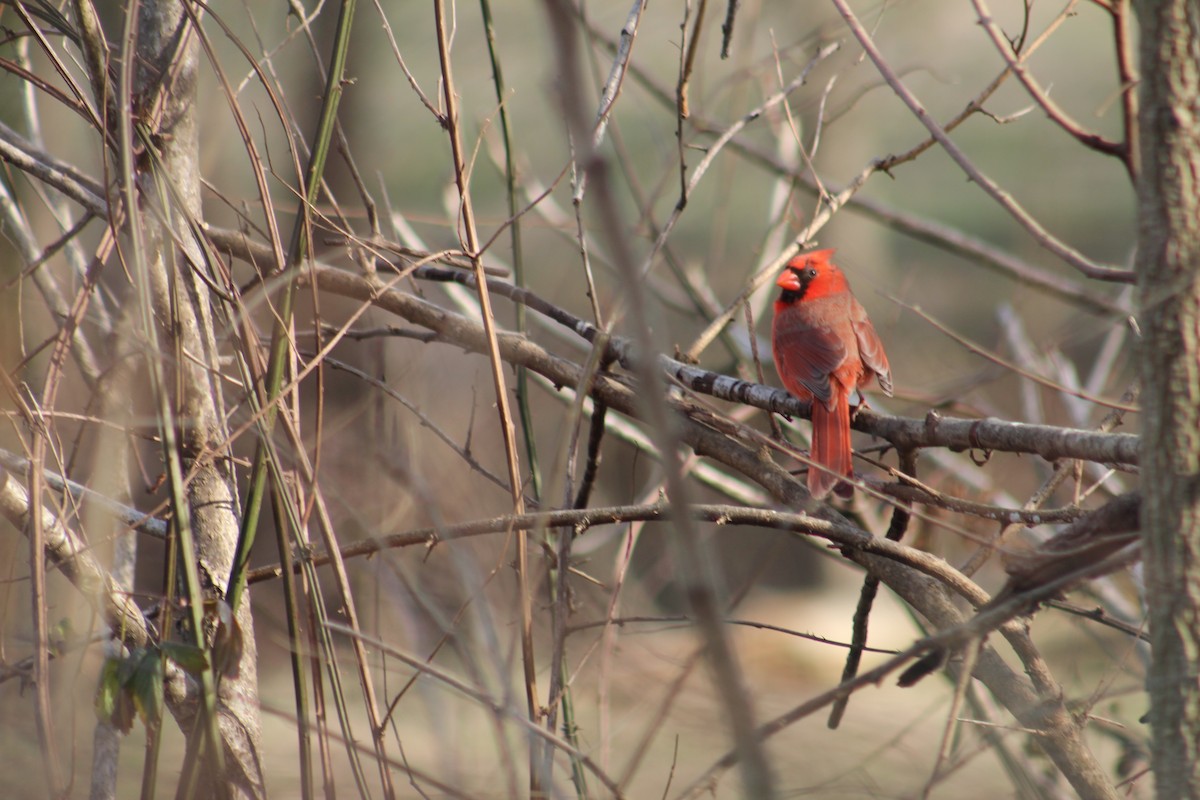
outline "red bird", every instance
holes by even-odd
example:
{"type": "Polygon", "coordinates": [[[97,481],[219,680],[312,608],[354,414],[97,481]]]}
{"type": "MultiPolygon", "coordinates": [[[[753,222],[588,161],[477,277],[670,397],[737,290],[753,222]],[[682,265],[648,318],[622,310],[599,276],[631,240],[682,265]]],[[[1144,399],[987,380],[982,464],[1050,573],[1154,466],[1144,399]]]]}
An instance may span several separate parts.
{"type": "Polygon", "coordinates": [[[772,329],[774,362],[785,388],[798,399],[812,402],[812,460],[825,468],[810,467],[807,483],[811,495],[821,499],[836,487],[840,496],[849,497],[853,488],[839,477],[853,477],[849,402],[852,394],[876,377],[884,394],[892,396],[891,371],[882,344],[862,305],[854,298],[843,272],[829,260],[835,251],[830,249],[801,254],[792,259],[775,283],[783,290],[774,305],[775,312],[772,329]]]}

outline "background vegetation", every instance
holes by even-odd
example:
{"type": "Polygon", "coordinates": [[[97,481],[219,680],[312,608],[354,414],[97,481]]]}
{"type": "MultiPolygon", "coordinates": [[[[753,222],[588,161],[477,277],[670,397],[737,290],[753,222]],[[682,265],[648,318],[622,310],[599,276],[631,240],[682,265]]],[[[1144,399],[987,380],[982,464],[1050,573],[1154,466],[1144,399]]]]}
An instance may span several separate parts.
{"type": "MultiPolygon", "coordinates": [[[[0,763],[12,796],[426,796],[855,796],[1151,796],[1147,612],[1138,557],[1139,389],[1153,350],[1140,349],[1135,314],[1164,282],[1147,277],[1134,297],[1135,252],[1150,261],[1146,178],[1147,118],[1139,107],[1137,30],[1130,2],[676,3],[182,3],[152,0],[117,7],[2,3],[0,342],[7,424],[0,431],[4,559],[0,763]],[[808,412],[779,389],[768,352],[773,276],[794,253],[831,246],[887,346],[897,390],[857,416],[860,484],[852,502],[834,510],[802,489],[808,412]],[[938,675],[901,689],[894,678],[920,658],[938,675]]],[[[1159,431],[1186,463],[1188,424],[1168,415],[1159,431]]],[[[1165,259],[1196,281],[1183,245],[1165,259]]]]}

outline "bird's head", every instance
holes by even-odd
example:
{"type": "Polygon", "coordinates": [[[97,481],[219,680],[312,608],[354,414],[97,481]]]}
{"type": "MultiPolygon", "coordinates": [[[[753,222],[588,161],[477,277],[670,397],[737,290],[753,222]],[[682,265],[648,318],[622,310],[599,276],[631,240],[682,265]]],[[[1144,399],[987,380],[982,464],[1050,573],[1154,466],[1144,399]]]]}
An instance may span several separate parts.
{"type": "Polygon", "coordinates": [[[811,299],[849,289],[842,271],[830,261],[835,249],[826,249],[800,254],[790,260],[777,279],[776,285],[783,290],[782,301],[793,302],[802,298],[811,299]]]}

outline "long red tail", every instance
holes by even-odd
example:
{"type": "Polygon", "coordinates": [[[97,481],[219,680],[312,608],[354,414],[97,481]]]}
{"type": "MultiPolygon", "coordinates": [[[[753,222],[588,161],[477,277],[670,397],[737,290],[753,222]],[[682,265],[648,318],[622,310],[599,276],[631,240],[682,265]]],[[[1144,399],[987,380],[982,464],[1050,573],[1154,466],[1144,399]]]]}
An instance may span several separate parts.
{"type": "Polygon", "coordinates": [[[822,498],[835,488],[840,496],[849,497],[852,493],[852,486],[839,480],[842,476],[853,477],[848,395],[835,385],[833,389],[834,408],[828,409],[820,401],[814,401],[812,408],[812,437],[811,458],[817,463],[823,465],[826,469],[810,467],[807,482],[810,493],[816,498],[822,498]]]}

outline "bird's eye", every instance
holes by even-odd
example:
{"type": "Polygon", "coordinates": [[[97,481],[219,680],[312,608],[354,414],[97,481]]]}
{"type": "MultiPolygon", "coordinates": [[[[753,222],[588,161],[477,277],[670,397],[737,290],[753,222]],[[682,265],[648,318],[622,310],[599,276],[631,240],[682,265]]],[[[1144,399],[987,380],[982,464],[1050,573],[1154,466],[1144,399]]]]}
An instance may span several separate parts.
{"type": "Polygon", "coordinates": [[[816,269],[812,267],[807,267],[803,272],[804,276],[809,279],[814,279],[817,277],[818,273],[816,269]]]}

